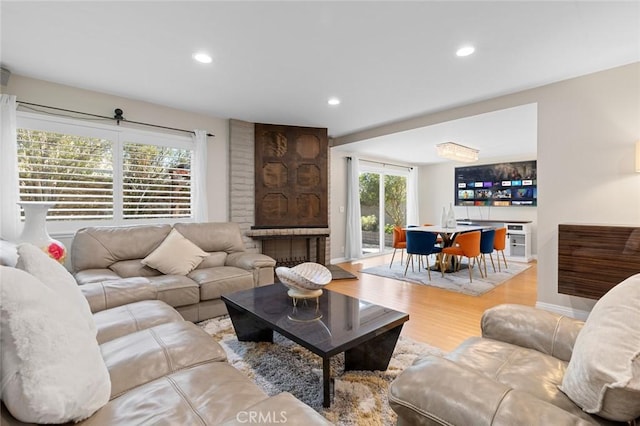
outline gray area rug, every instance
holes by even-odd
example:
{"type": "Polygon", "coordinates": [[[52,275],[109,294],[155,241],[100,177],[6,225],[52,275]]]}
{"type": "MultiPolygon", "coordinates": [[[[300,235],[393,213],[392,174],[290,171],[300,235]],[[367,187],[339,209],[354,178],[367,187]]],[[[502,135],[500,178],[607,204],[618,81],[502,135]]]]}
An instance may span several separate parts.
{"type": "Polygon", "coordinates": [[[274,333],[274,343],[256,342],[238,342],[229,317],[226,316],[205,321],[198,324],[218,341],[226,351],[229,363],[247,375],[270,396],[286,390],[316,410],[333,423],[339,425],[392,425],[396,423],[396,416],[388,404],[388,386],[399,373],[412,364],[417,357],[430,354],[441,355],[445,353],[437,348],[401,336],[399,340],[387,371],[352,371],[344,372],[344,355],[340,354],[331,359],[332,376],[335,380],[334,385],[334,395],[331,407],[322,408],[322,362],[321,358],[277,333],[274,333]]]}
{"type": "Polygon", "coordinates": [[[353,279],[357,279],[357,276],[351,273],[336,265],[330,264],[331,265],[327,265],[327,267],[330,271],[332,275],[332,280],[353,279]]]}
{"type": "Polygon", "coordinates": [[[447,290],[475,296],[481,295],[493,289],[518,274],[531,267],[531,265],[522,263],[508,262],[508,267],[506,270],[503,265],[501,272],[494,272],[489,262],[487,266],[488,274],[487,278],[481,278],[477,265],[473,270],[473,282],[469,283],[469,274],[467,268],[466,263],[462,266],[461,270],[454,273],[445,273],[444,278],[439,271],[431,271],[431,282],[425,269],[418,270],[417,263],[414,261],[414,266],[415,272],[413,272],[410,264],[406,276],[404,276],[405,264],[401,265],[397,260],[390,269],[388,264],[362,269],[360,272],[417,284],[435,287],[447,290]]]}

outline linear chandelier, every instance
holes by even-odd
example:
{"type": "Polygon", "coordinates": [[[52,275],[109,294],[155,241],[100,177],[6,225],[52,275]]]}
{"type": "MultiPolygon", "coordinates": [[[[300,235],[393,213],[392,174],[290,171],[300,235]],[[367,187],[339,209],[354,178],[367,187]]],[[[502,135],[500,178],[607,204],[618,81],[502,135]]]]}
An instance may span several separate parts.
{"type": "Polygon", "coordinates": [[[473,162],[478,161],[479,155],[479,150],[461,145],[453,142],[447,142],[436,145],[437,153],[440,157],[456,161],[465,162],[473,162]]]}

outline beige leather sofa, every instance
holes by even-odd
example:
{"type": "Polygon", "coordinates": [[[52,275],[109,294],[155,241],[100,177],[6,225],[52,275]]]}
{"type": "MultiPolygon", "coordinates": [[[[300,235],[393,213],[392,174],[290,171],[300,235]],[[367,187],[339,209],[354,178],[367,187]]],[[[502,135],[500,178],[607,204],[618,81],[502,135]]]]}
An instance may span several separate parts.
{"type": "MultiPolygon", "coordinates": [[[[248,378],[226,362],[226,355],[221,346],[199,327],[187,321],[172,307],[160,300],[139,300],[143,293],[131,290],[128,286],[105,286],[100,283],[88,283],[81,287],[87,295],[97,330],[97,340],[111,383],[111,395],[107,403],[90,417],[77,424],[82,425],[217,425],[245,424],[258,418],[262,424],[323,425],[330,424],[323,417],[288,393],[269,397],[248,378]],[[96,297],[100,292],[103,297],[96,297]]],[[[13,417],[3,402],[0,417],[2,425],[25,425],[13,417]]],[[[9,275],[4,268],[4,277],[9,281],[9,275]]]]}
{"type": "Polygon", "coordinates": [[[239,227],[236,223],[180,223],[173,225],[148,225],[124,227],[92,227],[80,229],[75,235],[70,250],[73,274],[80,285],[99,282],[106,287],[124,287],[131,286],[131,290],[143,294],[144,298],[161,300],[177,309],[186,320],[195,322],[226,314],[226,308],[220,298],[222,294],[273,283],[275,260],[265,255],[246,252],[239,227]],[[193,270],[185,274],[165,274],[144,264],[143,260],[161,245],[173,228],[209,255],[193,270]]]}
{"type": "Polygon", "coordinates": [[[594,425],[631,424],[640,414],[640,273],[620,283],[598,301],[585,322],[530,307],[515,305],[500,305],[485,312],[481,320],[482,336],[468,339],[455,350],[443,357],[429,356],[417,360],[414,365],[403,371],[390,387],[389,400],[391,406],[398,415],[398,425],[594,425]]]}

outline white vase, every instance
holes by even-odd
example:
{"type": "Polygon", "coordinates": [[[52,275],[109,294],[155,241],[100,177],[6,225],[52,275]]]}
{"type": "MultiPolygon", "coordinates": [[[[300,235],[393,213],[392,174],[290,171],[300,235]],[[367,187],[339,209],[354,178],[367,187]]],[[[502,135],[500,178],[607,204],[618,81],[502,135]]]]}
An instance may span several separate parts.
{"type": "Polygon", "coordinates": [[[46,227],[46,218],[48,210],[56,204],[52,202],[20,202],[19,205],[25,210],[25,221],[23,231],[16,242],[27,242],[39,247],[52,258],[60,263],[64,263],[67,253],[65,246],[59,241],[52,238],[48,233],[46,227]]]}
{"type": "Polygon", "coordinates": [[[444,206],[442,209],[441,226],[445,228],[447,228],[447,216],[446,211],[444,206]]]}
{"type": "Polygon", "coordinates": [[[456,228],[457,224],[454,213],[452,203],[450,203],[448,215],[447,213],[447,227],[450,228],[456,228]]]}

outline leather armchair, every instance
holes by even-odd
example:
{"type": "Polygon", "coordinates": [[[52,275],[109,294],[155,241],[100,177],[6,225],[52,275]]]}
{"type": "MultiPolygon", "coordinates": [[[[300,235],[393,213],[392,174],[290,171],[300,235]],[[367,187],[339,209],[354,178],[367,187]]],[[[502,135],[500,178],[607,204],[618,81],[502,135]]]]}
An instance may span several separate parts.
{"type": "Polygon", "coordinates": [[[500,305],[486,311],[481,320],[482,337],[472,337],[444,357],[430,356],[419,359],[392,383],[389,394],[390,405],[398,415],[398,425],[565,425],[620,424],[585,412],[559,389],[572,354],[575,342],[585,323],[564,316],[522,305],[500,305]]]}

